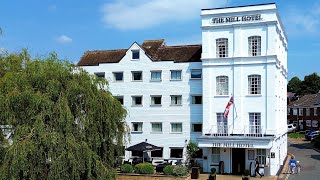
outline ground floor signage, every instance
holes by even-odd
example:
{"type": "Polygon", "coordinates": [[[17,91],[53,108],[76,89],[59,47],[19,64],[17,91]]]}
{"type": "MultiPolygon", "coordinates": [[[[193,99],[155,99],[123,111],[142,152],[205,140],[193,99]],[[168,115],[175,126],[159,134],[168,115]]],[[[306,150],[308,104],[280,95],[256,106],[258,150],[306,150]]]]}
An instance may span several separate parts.
{"type": "Polygon", "coordinates": [[[253,144],[247,143],[213,143],[213,147],[217,147],[228,148],[254,148],[253,144]]]}

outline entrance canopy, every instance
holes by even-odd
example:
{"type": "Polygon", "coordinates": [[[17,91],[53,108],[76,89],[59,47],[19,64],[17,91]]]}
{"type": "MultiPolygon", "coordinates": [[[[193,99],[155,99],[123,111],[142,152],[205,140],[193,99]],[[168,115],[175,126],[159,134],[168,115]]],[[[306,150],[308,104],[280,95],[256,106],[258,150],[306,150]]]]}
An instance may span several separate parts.
{"type": "Polygon", "coordinates": [[[163,148],[161,147],[160,147],[150,144],[146,142],[141,142],[141,143],[131,146],[126,149],[128,151],[143,151],[141,152],[149,151],[153,151],[160,150],[163,148]]]}

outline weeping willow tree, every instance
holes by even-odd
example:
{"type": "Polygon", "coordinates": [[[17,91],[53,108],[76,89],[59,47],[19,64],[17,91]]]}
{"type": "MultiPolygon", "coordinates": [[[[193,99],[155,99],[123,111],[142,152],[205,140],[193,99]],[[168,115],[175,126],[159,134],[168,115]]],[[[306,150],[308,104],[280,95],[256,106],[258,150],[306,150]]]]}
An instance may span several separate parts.
{"type": "Polygon", "coordinates": [[[122,149],[127,133],[125,120],[126,112],[112,94],[104,89],[107,85],[106,81],[98,79],[69,63],[58,59],[55,53],[46,58],[31,60],[27,52],[23,50],[21,53],[0,55],[0,125],[7,127],[7,134],[11,135],[8,142],[3,136],[4,128],[0,134],[0,170],[0,179],[7,179],[98,179],[115,179],[115,172],[112,166],[116,156],[122,149]]]}

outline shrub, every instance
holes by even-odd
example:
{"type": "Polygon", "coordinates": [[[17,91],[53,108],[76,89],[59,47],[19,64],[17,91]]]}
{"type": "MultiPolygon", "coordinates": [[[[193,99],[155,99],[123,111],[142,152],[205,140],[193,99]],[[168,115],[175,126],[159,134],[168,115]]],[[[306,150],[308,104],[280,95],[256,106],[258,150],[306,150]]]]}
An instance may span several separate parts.
{"type": "Polygon", "coordinates": [[[132,173],[133,172],[133,168],[132,165],[128,164],[125,164],[121,166],[120,171],[123,173],[132,173]]]}
{"type": "Polygon", "coordinates": [[[314,146],[319,149],[320,149],[320,136],[318,136],[312,141],[314,142],[314,146]]]}
{"type": "Polygon", "coordinates": [[[166,175],[173,175],[173,172],[174,166],[170,165],[166,166],[165,167],[163,170],[163,173],[166,175]]]}
{"type": "Polygon", "coordinates": [[[173,175],[176,176],[184,176],[188,175],[188,171],[187,167],[180,165],[176,166],[175,166],[173,170],[173,175]]]}
{"type": "Polygon", "coordinates": [[[136,164],[134,167],[134,172],[140,174],[141,174],[141,170],[143,165],[143,163],[138,163],[140,164],[136,164]]]}
{"type": "Polygon", "coordinates": [[[153,174],[154,172],[154,166],[153,168],[152,164],[148,163],[143,163],[143,164],[140,170],[141,174],[153,174]]]}

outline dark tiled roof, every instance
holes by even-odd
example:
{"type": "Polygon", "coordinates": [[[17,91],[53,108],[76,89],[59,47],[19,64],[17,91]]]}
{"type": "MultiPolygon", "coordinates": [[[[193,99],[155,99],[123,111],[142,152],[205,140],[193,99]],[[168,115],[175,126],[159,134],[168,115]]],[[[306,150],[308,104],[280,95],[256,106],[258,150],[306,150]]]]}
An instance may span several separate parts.
{"type": "Polygon", "coordinates": [[[320,106],[320,93],[316,93],[318,94],[311,94],[305,95],[301,97],[297,100],[290,103],[289,106],[292,107],[312,107],[316,105],[320,106]]]}
{"type": "MultiPolygon", "coordinates": [[[[145,40],[141,47],[146,53],[153,61],[164,61],[185,62],[201,62],[202,45],[192,45],[170,46],[166,46],[164,39],[158,40],[145,40]]],[[[78,63],[79,66],[94,66],[100,63],[117,63],[123,58],[126,53],[128,49],[120,49],[116,50],[110,50],[90,51],[86,51],[78,63]]]]}

